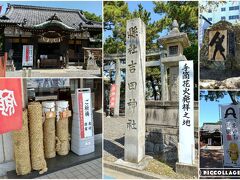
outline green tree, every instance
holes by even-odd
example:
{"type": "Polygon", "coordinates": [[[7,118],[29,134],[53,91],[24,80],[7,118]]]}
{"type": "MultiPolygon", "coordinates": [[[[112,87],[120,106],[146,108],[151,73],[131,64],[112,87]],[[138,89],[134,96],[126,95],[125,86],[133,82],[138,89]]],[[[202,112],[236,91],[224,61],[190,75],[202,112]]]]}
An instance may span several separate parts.
{"type": "Polygon", "coordinates": [[[88,12],[89,11],[83,11],[84,16],[89,20],[98,22],[102,22],[102,16],[97,16],[96,14],[88,12]]]}
{"type": "Polygon", "coordinates": [[[238,91],[200,91],[200,98],[201,100],[210,101],[217,101],[218,103],[219,99],[221,99],[225,97],[223,96],[229,95],[230,99],[231,97],[232,104],[236,104],[235,105],[240,103],[240,99],[239,101],[240,96],[240,92],[238,91]]]}
{"type": "Polygon", "coordinates": [[[198,26],[198,2],[196,1],[157,1],[153,2],[155,6],[154,8],[154,12],[159,14],[163,16],[163,18],[158,21],[157,22],[157,26],[161,29],[166,29],[170,30],[173,20],[177,20],[179,27],[180,32],[186,32],[188,35],[189,39],[191,43],[191,47],[185,48],[183,53],[186,57],[189,60],[193,60],[194,62],[194,78],[195,86],[194,91],[195,96],[194,99],[197,100],[198,98],[197,93],[198,95],[198,40],[198,36],[197,32],[198,26]]]}
{"type": "Polygon", "coordinates": [[[153,2],[155,6],[154,8],[154,12],[163,15],[163,18],[158,21],[157,22],[157,26],[161,29],[170,29],[172,24],[173,20],[177,20],[180,26],[179,29],[181,32],[185,32],[188,33],[189,38],[192,43],[195,43],[197,40],[198,19],[198,1],[167,1],[169,2],[163,1],[157,1],[153,2]]]}
{"type": "Polygon", "coordinates": [[[216,9],[217,8],[221,5],[225,4],[226,2],[227,1],[220,0],[218,1],[208,1],[204,3],[200,3],[199,7],[200,11],[201,14],[203,11],[207,12],[207,11],[216,9]]]}
{"type": "MultiPolygon", "coordinates": [[[[158,48],[156,41],[159,37],[159,33],[166,29],[171,29],[172,20],[176,19],[180,26],[180,31],[188,33],[188,35],[192,45],[184,50],[184,55],[190,60],[194,60],[195,74],[195,81],[197,84],[198,80],[197,68],[198,50],[197,32],[198,26],[198,2],[190,2],[186,1],[182,2],[178,1],[174,2],[171,1],[167,2],[159,2],[161,1],[154,2],[154,12],[162,15],[164,17],[157,21],[151,22],[151,13],[149,12],[139,3],[138,7],[139,8],[132,12],[129,11],[127,2],[121,1],[113,1],[109,2],[104,2],[104,26],[105,30],[112,30],[112,36],[106,37],[104,45],[104,50],[105,54],[121,53],[125,53],[126,31],[126,23],[128,19],[140,17],[146,25],[146,46],[147,50],[154,49],[158,48]]],[[[155,99],[157,95],[156,86],[160,89],[160,71],[159,67],[152,67],[146,69],[146,80],[152,82],[148,85],[153,87],[153,95],[155,99]]],[[[197,87],[194,91],[198,92],[197,87]]],[[[195,98],[197,100],[197,92],[195,98]]]]}
{"type": "Polygon", "coordinates": [[[125,52],[126,30],[126,26],[127,20],[134,18],[141,18],[144,22],[146,25],[146,48],[149,49],[156,48],[157,44],[153,42],[160,36],[158,34],[159,30],[157,26],[156,27],[156,22],[151,23],[151,13],[144,9],[144,7],[140,4],[138,5],[138,9],[133,12],[130,12],[128,8],[128,4],[126,2],[120,1],[106,1],[108,2],[104,2],[104,26],[105,30],[111,30],[112,32],[112,37],[110,36],[105,39],[104,48],[104,52],[107,54],[118,53],[116,52],[121,53],[125,52]]]}

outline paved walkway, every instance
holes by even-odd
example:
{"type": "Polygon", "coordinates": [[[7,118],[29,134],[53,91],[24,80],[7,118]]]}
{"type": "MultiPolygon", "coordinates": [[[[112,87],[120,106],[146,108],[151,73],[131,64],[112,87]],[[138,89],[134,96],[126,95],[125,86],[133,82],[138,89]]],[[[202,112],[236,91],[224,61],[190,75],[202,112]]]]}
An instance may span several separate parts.
{"type": "MultiPolygon", "coordinates": [[[[100,158],[81,164],[68,168],[57,171],[53,173],[48,174],[41,176],[38,178],[36,179],[102,179],[102,158],[100,158]]],[[[7,179],[7,176],[0,176],[0,179],[7,179]]]]}
{"type": "Polygon", "coordinates": [[[115,118],[111,117],[112,118],[106,118],[105,116],[104,121],[104,158],[105,160],[113,162],[120,158],[122,158],[124,155],[124,140],[125,128],[127,121],[127,119],[122,117],[115,118]]]}
{"type": "Polygon", "coordinates": [[[135,176],[123,173],[123,172],[116,171],[108,168],[104,168],[104,172],[103,177],[105,179],[144,179],[136,176],[135,176]]]}
{"type": "Polygon", "coordinates": [[[223,166],[223,150],[221,149],[211,150],[213,149],[201,149],[200,152],[200,168],[222,168],[223,166]]]}
{"type": "MultiPolygon", "coordinates": [[[[85,70],[80,67],[70,67],[67,69],[33,69],[31,72],[31,77],[100,77],[101,75],[100,70],[85,70]]],[[[19,70],[15,71],[8,71],[6,74],[7,77],[22,77],[22,70],[19,70]]],[[[28,73],[28,70],[27,71],[28,73]]]]}
{"type": "Polygon", "coordinates": [[[89,162],[81,164],[65,169],[52,173],[40,177],[37,179],[101,179],[102,177],[102,159],[100,158],[89,162]]]}
{"type": "MultiPolygon", "coordinates": [[[[121,117],[104,117],[104,163],[109,162],[113,163],[114,162],[118,159],[124,157],[124,139],[126,126],[127,122],[127,118],[121,117]]],[[[158,176],[162,176],[164,180],[167,177],[171,179],[179,179],[194,178],[188,176],[176,173],[173,169],[173,168],[164,163],[160,162],[157,158],[152,160],[144,170],[142,170],[142,173],[152,173],[158,176]]],[[[109,179],[111,178],[116,179],[121,177],[121,179],[125,179],[125,178],[129,179],[133,178],[132,175],[123,173],[123,172],[120,173],[115,170],[110,169],[112,170],[107,171],[106,172],[104,168],[104,178],[109,179]]],[[[128,170],[132,171],[131,170],[130,167],[128,170]]]]}

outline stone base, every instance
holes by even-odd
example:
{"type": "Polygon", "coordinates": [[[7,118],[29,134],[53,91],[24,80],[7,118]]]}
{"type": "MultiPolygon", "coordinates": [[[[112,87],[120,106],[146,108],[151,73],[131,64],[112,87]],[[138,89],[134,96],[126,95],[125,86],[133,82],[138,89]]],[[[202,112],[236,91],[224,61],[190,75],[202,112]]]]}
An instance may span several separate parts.
{"type": "Polygon", "coordinates": [[[187,175],[194,177],[197,177],[198,179],[198,168],[197,164],[189,165],[190,164],[185,164],[177,162],[176,165],[176,172],[179,173],[187,175]]]}
{"type": "Polygon", "coordinates": [[[94,65],[84,65],[84,69],[87,70],[99,70],[100,69],[96,64],[94,65]]]}
{"type": "Polygon", "coordinates": [[[149,163],[153,158],[154,157],[149,156],[145,156],[139,163],[133,163],[125,161],[122,159],[117,159],[119,160],[115,161],[115,164],[126,167],[139,170],[143,170],[149,163]]]}

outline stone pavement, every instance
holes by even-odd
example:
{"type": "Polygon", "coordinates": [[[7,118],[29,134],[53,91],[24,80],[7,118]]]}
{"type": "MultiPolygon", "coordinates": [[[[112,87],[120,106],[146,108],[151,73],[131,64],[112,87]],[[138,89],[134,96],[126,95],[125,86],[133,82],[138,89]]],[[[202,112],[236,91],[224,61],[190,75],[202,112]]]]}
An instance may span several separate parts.
{"type": "MultiPolygon", "coordinates": [[[[70,67],[67,69],[33,69],[31,73],[31,77],[77,77],[75,78],[84,77],[101,77],[101,71],[99,70],[85,70],[80,67],[78,67],[72,66],[74,67],[70,67]]],[[[6,74],[7,77],[22,77],[22,70],[19,70],[15,71],[8,71],[6,74]]],[[[27,71],[28,73],[28,70],[27,71]]]]}
{"type": "Polygon", "coordinates": [[[113,118],[114,117],[108,118],[110,117],[105,117],[104,120],[104,158],[105,160],[113,162],[120,158],[122,158],[124,155],[124,142],[125,128],[127,121],[127,119],[123,117],[113,118]]]}
{"type": "Polygon", "coordinates": [[[103,178],[106,179],[144,179],[136,176],[135,176],[123,173],[124,172],[121,172],[111,169],[105,167],[104,170],[103,178]]]}
{"type": "Polygon", "coordinates": [[[200,149],[200,168],[222,168],[223,166],[223,149],[200,149]]]}
{"type": "Polygon", "coordinates": [[[102,159],[100,158],[81,164],[65,169],[52,173],[40,177],[37,179],[101,179],[102,177],[102,159]]]}
{"type": "MultiPolygon", "coordinates": [[[[125,117],[104,117],[104,156],[103,158],[105,165],[109,163],[114,164],[115,161],[120,158],[123,158],[124,154],[124,139],[127,120],[125,117]]],[[[191,177],[184,175],[176,173],[173,168],[166,164],[161,162],[156,158],[154,158],[145,169],[141,171],[144,175],[149,174],[147,173],[152,173],[157,176],[163,177],[159,179],[169,179],[167,178],[174,179],[183,179],[188,178],[192,179],[195,177],[191,177]]],[[[105,174],[105,167],[104,170],[104,175],[106,179],[115,178],[115,176],[118,176],[118,172],[114,173],[116,171],[116,166],[115,166],[113,171],[110,172],[105,174]]],[[[126,175],[128,175],[130,180],[131,176],[135,176],[133,171],[129,168],[125,171],[121,170],[121,174],[122,173],[126,175]],[[130,172],[131,170],[131,174],[130,176],[130,172]]],[[[120,169],[117,169],[118,170],[120,171],[120,169]]],[[[109,168],[112,169],[114,168],[109,168]]]]}

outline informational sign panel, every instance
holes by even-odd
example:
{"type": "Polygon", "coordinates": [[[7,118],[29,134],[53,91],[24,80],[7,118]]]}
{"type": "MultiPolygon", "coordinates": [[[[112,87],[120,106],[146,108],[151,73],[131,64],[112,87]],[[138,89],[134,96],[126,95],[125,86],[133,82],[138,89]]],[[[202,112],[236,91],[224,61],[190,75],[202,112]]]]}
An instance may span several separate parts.
{"type": "Polygon", "coordinates": [[[33,45],[23,45],[23,49],[22,60],[22,66],[33,66],[33,45]]]}
{"type": "Polygon", "coordinates": [[[116,102],[116,84],[112,84],[111,86],[110,93],[110,108],[115,108],[116,102]]]}
{"type": "Polygon", "coordinates": [[[178,151],[179,157],[179,161],[180,163],[189,164],[193,164],[193,163],[195,159],[195,152],[194,131],[194,92],[193,71],[193,61],[180,61],[179,64],[179,153],[178,151]]]}
{"type": "Polygon", "coordinates": [[[239,134],[240,130],[240,114],[239,116],[240,110],[240,106],[238,105],[224,105],[220,106],[221,110],[222,128],[223,141],[224,155],[224,166],[231,167],[240,167],[240,157],[239,159],[240,153],[240,138],[239,134]]]}
{"type": "Polygon", "coordinates": [[[0,134],[2,134],[10,131],[17,130],[21,129],[22,125],[22,95],[21,80],[20,78],[12,79],[2,79],[4,78],[0,79],[0,134]]]}
{"type": "Polygon", "coordinates": [[[78,107],[80,126],[80,138],[84,138],[93,136],[93,118],[92,111],[91,94],[91,90],[87,88],[88,89],[80,89],[77,91],[78,107]]]}
{"type": "Polygon", "coordinates": [[[210,60],[217,61],[222,61],[226,60],[227,53],[228,49],[228,43],[227,45],[228,39],[227,30],[215,30],[213,31],[209,31],[209,45],[208,43],[209,51],[209,55],[208,59],[210,60]]]}

